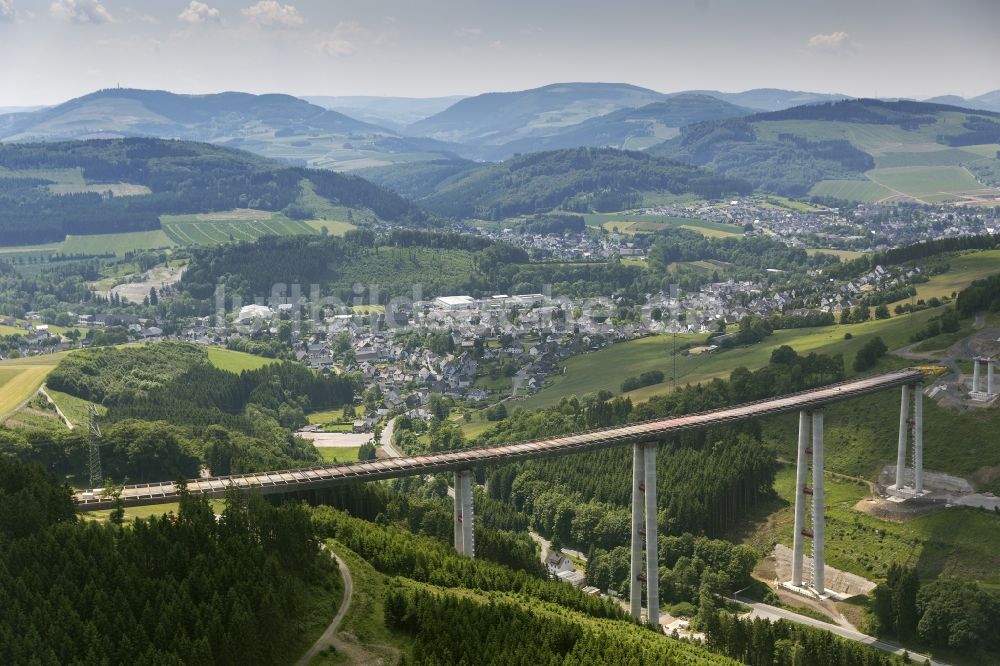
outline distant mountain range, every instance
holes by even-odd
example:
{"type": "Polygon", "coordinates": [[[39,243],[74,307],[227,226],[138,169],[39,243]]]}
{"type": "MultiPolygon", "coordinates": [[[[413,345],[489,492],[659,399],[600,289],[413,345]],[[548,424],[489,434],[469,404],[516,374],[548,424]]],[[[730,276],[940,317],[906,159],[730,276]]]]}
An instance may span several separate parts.
{"type": "Polygon", "coordinates": [[[425,98],[362,96],[301,96],[301,98],[313,104],[345,114],[353,118],[399,131],[409,125],[442,111],[463,99],[463,96],[456,96],[425,98]]]}
{"type": "Polygon", "coordinates": [[[164,91],[108,88],[59,105],[31,112],[0,115],[0,141],[13,142],[141,136],[182,139],[228,145],[300,165],[341,169],[392,163],[385,156],[398,153],[416,153],[426,159],[452,154],[448,145],[422,138],[411,140],[393,130],[359,120],[289,95],[278,94],[256,95],[234,92],[205,95],[182,95],[164,91]]]}
{"type": "MultiPolygon", "coordinates": [[[[13,142],[132,136],[185,139],[236,147],[296,165],[342,171],[430,161],[432,174],[461,160],[498,161],[520,154],[585,147],[607,147],[628,150],[650,150],[717,169],[742,168],[753,182],[774,184],[790,193],[809,191],[818,180],[858,177],[862,159],[847,170],[827,162],[802,161],[801,144],[783,165],[775,164],[776,181],[749,174],[757,164],[777,158],[767,150],[749,156],[746,140],[729,145],[726,130],[708,140],[689,130],[707,122],[716,128],[751,127],[755,145],[772,140],[756,130],[773,126],[760,112],[782,113],[795,108],[809,109],[851,99],[843,95],[764,88],[732,93],[706,90],[666,93],[623,83],[570,83],[553,84],[523,91],[489,93],[468,97],[407,98],[395,97],[254,95],[236,92],[207,95],[181,95],[163,91],[123,89],[102,90],[52,107],[0,114],[0,142],[13,142]],[[743,166],[730,165],[707,144],[737,147],[743,166]],[[802,178],[788,188],[787,171],[798,163],[802,178]]],[[[860,141],[828,125],[804,126],[783,134],[805,141],[845,141],[874,159],[880,157],[880,149],[855,145],[860,141]]],[[[972,98],[945,96],[933,100],[970,111],[1000,111],[999,90],[972,98]]],[[[915,139],[937,143],[937,138],[903,129],[904,134],[894,140],[904,147],[915,139]]],[[[966,157],[953,153],[950,158],[965,163],[966,157]]],[[[777,141],[788,151],[789,141],[777,141]]],[[[402,168],[397,173],[420,171],[402,168]]],[[[829,119],[809,118],[827,124],[829,119]]]]}

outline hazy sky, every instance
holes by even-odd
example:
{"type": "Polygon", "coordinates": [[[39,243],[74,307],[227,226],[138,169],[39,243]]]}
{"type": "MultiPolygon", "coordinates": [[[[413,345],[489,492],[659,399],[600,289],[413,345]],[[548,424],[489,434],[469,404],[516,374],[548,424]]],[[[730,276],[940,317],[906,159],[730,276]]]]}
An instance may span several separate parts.
{"type": "Polygon", "coordinates": [[[320,95],[378,95],[431,96],[522,89],[559,81],[622,81],[665,91],[701,88],[735,91],[758,87],[778,87],[866,96],[977,95],[1000,87],[1000,0],[475,0],[235,0],[0,0],[0,105],[51,104],[104,87],[138,87],[197,93],[231,90],[320,95]]]}

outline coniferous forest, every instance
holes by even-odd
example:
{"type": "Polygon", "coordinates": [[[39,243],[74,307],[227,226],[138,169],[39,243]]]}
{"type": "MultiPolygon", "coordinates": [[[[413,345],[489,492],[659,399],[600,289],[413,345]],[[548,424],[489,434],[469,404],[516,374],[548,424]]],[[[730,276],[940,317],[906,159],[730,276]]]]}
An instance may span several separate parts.
{"type": "Polygon", "coordinates": [[[218,520],[206,499],[183,496],[177,514],[134,521],[131,525],[77,520],[68,491],[37,467],[0,458],[0,641],[0,662],[7,664],[268,664],[286,661],[288,650],[302,647],[301,626],[306,613],[324,612],[335,607],[343,585],[330,558],[319,550],[307,512],[299,505],[271,506],[255,495],[230,495],[218,520]]]}

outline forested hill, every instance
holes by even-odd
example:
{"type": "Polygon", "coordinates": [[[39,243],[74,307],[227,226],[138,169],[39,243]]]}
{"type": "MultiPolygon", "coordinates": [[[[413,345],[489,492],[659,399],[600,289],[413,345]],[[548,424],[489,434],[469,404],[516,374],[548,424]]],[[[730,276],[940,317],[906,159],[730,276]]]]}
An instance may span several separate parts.
{"type": "Polygon", "coordinates": [[[578,212],[621,210],[641,204],[644,192],[694,193],[711,199],[733,193],[747,193],[752,189],[746,182],[669,159],[658,158],[645,153],[604,148],[578,148],[520,155],[498,164],[432,162],[365,170],[365,176],[389,187],[395,186],[413,196],[421,206],[445,216],[459,218],[502,219],[512,216],[550,211],[557,208],[578,212]]]}
{"type": "Polygon", "coordinates": [[[290,217],[300,218],[312,216],[307,203],[301,202],[306,185],[322,202],[357,209],[367,209],[383,220],[424,225],[428,216],[403,198],[360,178],[326,171],[298,168],[236,150],[206,144],[146,138],[116,139],[27,144],[0,144],[0,246],[60,241],[68,234],[116,233],[160,228],[159,215],[201,213],[246,208],[285,212],[290,217]]]}
{"type": "Polygon", "coordinates": [[[681,127],[698,122],[740,117],[750,115],[754,111],[708,95],[682,93],[636,108],[622,109],[563,128],[544,136],[535,136],[514,140],[499,146],[483,149],[482,156],[488,159],[503,159],[518,153],[591,146],[638,150],[648,147],[678,133],[681,127]]]}
{"type": "Polygon", "coordinates": [[[286,94],[253,94],[234,92],[200,95],[177,94],[168,91],[114,88],[97,91],[52,107],[26,112],[0,115],[0,142],[55,141],[74,139],[135,137],[176,138],[236,147],[297,164],[339,169],[351,168],[353,161],[383,160],[395,153],[406,153],[411,160],[417,154],[423,158],[452,153],[454,147],[431,139],[406,137],[393,130],[363,121],[286,94]]]}
{"type": "Polygon", "coordinates": [[[987,181],[999,173],[995,147],[991,153],[987,146],[1000,142],[1000,114],[945,105],[906,101],[888,102],[877,100],[860,99],[796,107],[734,119],[701,122],[683,128],[680,135],[650,149],[651,154],[682,160],[750,181],[757,187],[795,197],[809,193],[813,186],[825,180],[866,181],[866,172],[878,168],[965,166],[987,181]],[[968,147],[980,147],[972,150],[956,150],[968,147]]]}

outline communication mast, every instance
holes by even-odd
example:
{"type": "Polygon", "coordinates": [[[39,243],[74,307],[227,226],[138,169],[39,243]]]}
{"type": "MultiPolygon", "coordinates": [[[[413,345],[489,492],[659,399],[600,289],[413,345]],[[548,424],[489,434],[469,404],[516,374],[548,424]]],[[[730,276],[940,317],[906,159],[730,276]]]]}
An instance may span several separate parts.
{"type": "Polygon", "coordinates": [[[96,408],[93,404],[88,404],[89,426],[89,461],[90,483],[91,490],[103,486],[103,481],[99,449],[102,436],[97,419],[98,414],[96,408]]]}

